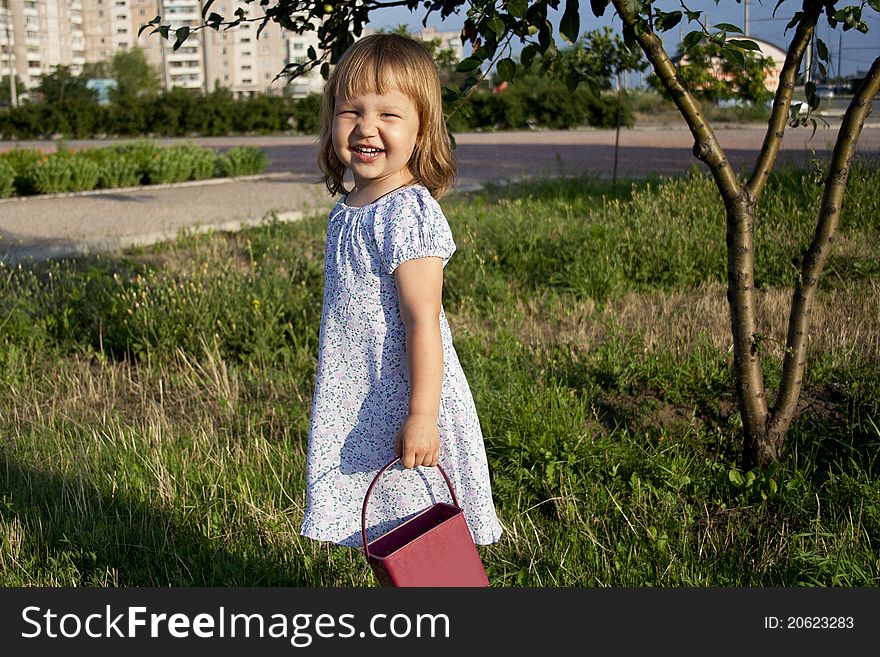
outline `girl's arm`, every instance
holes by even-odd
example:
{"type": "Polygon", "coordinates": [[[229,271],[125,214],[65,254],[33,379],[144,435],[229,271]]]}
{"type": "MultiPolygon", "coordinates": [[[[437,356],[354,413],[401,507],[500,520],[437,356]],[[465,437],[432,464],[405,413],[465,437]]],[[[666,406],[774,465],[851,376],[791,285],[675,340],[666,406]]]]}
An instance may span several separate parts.
{"type": "Polygon", "coordinates": [[[401,457],[404,467],[436,466],[439,460],[440,439],[437,425],[443,376],[443,352],[439,320],[441,304],[443,277],[442,259],[438,257],[422,257],[403,262],[394,271],[402,320],[405,328],[406,346],[410,384],[409,413],[396,437],[395,455],[401,457]]]}

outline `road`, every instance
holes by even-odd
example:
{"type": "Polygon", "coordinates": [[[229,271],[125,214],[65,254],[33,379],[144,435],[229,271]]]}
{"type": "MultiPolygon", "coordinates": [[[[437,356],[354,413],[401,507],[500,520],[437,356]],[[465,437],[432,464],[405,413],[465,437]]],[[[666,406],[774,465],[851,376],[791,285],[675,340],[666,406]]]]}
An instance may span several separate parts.
{"type": "MultiPolygon", "coordinates": [[[[569,131],[495,132],[459,134],[455,136],[460,185],[473,185],[492,180],[509,180],[524,176],[588,173],[603,177],[611,177],[613,164],[615,132],[611,130],[574,130],[569,131]]],[[[671,125],[642,126],[621,132],[618,171],[619,176],[673,175],[687,172],[693,165],[702,166],[691,154],[693,139],[689,131],[680,124],[671,125]]],[[[254,145],[265,150],[270,160],[269,173],[292,173],[304,181],[317,181],[320,175],[315,162],[315,138],[299,136],[197,138],[189,141],[221,150],[238,145],[254,145]]],[[[832,118],[830,127],[820,125],[814,136],[811,128],[786,129],[779,162],[807,166],[813,149],[819,157],[828,157],[840,122],[832,118]]],[[[756,125],[732,125],[716,127],[716,134],[731,163],[740,170],[749,171],[764,138],[764,129],[756,125]]],[[[858,151],[861,155],[880,156],[880,123],[870,123],[863,130],[858,151]]],[[[0,152],[16,146],[54,150],[55,144],[44,142],[0,142],[0,152]]],[[[83,148],[106,144],[106,140],[67,141],[69,148],[83,148]]],[[[157,139],[160,145],[181,140],[157,139]]]]}
{"type": "MultiPolygon", "coordinates": [[[[268,175],[247,179],[223,179],[175,185],[98,191],[54,196],[0,199],[0,258],[2,262],[100,252],[170,239],[183,230],[231,230],[260,223],[270,215],[282,220],[294,220],[308,212],[326,212],[332,202],[320,182],[314,155],[315,139],[310,137],[238,137],[196,139],[197,143],[220,150],[245,143],[265,149],[271,162],[268,175]]],[[[456,186],[463,190],[489,181],[512,180],[522,176],[540,176],[586,172],[598,176],[611,177],[615,133],[606,129],[550,132],[471,133],[456,136],[459,173],[456,186]]],[[[680,126],[656,127],[623,131],[620,142],[619,175],[679,174],[698,164],[691,154],[692,136],[680,126]]],[[[808,164],[813,149],[822,158],[829,154],[833,130],[820,128],[811,140],[809,130],[787,130],[779,160],[800,165],[808,164]]],[[[716,134],[734,166],[748,169],[762,143],[763,131],[754,126],[720,128],[716,134]]],[[[865,156],[880,156],[880,125],[865,128],[858,152],[865,156]]],[[[42,142],[23,142],[16,144],[0,143],[0,150],[17,146],[54,150],[57,144],[42,142]]],[[[70,148],[85,148],[108,143],[98,141],[68,142],[70,148]]],[[[156,140],[163,144],[172,140],[156,140]]]]}

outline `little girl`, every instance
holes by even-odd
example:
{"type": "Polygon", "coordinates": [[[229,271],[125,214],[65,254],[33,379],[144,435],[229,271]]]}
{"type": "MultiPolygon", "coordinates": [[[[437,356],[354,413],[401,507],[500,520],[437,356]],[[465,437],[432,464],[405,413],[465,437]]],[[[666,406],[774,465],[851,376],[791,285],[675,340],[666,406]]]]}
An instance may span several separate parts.
{"type": "Polygon", "coordinates": [[[455,351],[441,301],[443,270],[456,248],[447,220],[436,200],[450,188],[456,166],[445,127],[436,65],[427,49],[417,41],[393,34],[374,34],[355,42],[340,60],[325,86],[318,160],[330,194],[344,193],[329,215],[326,238],[324,295],[319,337],[318,369],[311,409],[307,459],[307,504],[301,528],[302,536],[354,547],[361,546],[361,511],[366,490],[380,468],[397,455],[405,468],[390,468],[369,497],[368,541],[438,500],[449,501],[446,485],[435,469],[411,469],[440,463],[450,478],[476,544],[497,542],[502,532],[494,507],[482,434],[473,399],[455,351]],[[349,192],[342,182],[348,172],[355,183],[349,192]]]}

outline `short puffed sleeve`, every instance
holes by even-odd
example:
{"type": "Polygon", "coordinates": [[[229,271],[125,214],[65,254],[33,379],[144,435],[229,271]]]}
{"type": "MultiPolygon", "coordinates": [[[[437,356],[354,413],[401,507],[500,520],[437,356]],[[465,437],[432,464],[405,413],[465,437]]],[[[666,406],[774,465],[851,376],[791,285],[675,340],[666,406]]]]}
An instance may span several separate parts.
{"type": "Polygon", "coordinates": [[[404,261],[425,257],[441,257],[445,268],[456,248],[448,222],[436,200],[423,188],[413,187],[393,195],[374,216],[375,237],[383,273],[390,274],[404,261]]]}

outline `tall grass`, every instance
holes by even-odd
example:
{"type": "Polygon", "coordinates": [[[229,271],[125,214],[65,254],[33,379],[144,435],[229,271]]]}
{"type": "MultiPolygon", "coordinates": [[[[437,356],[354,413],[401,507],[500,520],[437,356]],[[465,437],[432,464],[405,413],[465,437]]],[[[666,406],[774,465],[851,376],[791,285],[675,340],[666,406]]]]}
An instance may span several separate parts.
{"type": "MultiPolygon", "coordinates": [[[[877,455],[880,444],[880,340],[875,326],[880,306],[880,266],[871,246],[878,238],[880,171],[863,167],[853,173],[841,227],[814,317],[802,411],[791,431],[785,459],[770,471],[745,473],[735,467],[742,431],[734,403],[725,290],[723,213],[710,180],[700,176],[638,183],[620,195],[595,179],[561,179],[453,197],[443,202],[459,249],[445,271],[444,304],[484,430],[497,509],[507,532],[499,543],[480,549],[494,586],[876,586],[880,581],[880,492],[877,455]]],[[[0,582],[4,585],[284,585],[355,586],[376,584],[360,553],[302,539],[296,534],[304,505],[304,460],[322,294],[324,216],[292,224],[273,223],[234,234],[185,235],[173,243],[101,257],[0,268],[0,582]]],[[[763,341],[770,385],[776,380],[794,265],[810,237],[817,190],[811,173],[788,172],[773,179],[762,204],[757,239],[763,341]]]]}

